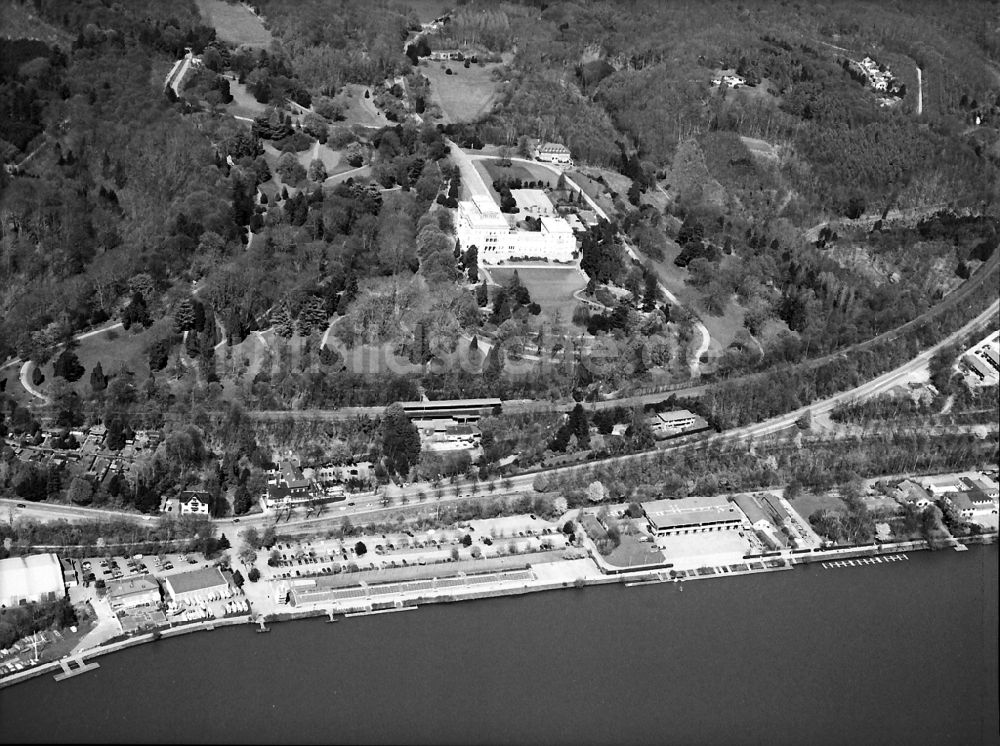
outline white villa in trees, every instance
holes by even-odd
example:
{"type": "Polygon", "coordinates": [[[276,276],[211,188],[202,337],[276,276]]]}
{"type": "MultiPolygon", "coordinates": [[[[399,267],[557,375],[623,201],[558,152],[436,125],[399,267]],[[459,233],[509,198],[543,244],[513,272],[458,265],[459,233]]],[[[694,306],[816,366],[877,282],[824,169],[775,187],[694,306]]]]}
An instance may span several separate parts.
{"type": "Polygon", "coordinates": [[[547,213],[537,206],[549,202],[542,190],[517,190],[521,198],[535,205],[535,209],[514,215],[504,215],[491,197],[484,195],[473,196],[469,201],[459,201],[455,231],[463,249],[476,245],[480,262],[487,265],[516,260],[541,260],[564,263],[572,262],[577,248],[576,239],[572,228],[564,218],[556,215],[554,210],[547,213]],[[517,228],[517,219],[536,218],[539,230],[531,231],[517,228]]]}

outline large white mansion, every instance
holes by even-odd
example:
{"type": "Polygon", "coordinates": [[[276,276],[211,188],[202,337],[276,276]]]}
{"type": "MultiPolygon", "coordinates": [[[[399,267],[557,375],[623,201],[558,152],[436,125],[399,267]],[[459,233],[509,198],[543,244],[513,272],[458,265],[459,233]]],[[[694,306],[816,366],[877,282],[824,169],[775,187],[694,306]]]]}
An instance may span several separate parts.
{"type": "Polygon", "coordinates": [[[557,214],[542,190],[511,190],[521,210],[517,215],[504,215],[491,197],[484,195],[473,196],[469,201],[459,201],[456,234],[464,250],[474,245],[478,250],[478,260],[485,264],[497,264],[501,262],[521,259],[572,262],[578,246],[573,230],[566,220],[557,214]],[[517,218],[534,217],[539,221],[539,231],[520,230],[516,224],[517,218]]]}

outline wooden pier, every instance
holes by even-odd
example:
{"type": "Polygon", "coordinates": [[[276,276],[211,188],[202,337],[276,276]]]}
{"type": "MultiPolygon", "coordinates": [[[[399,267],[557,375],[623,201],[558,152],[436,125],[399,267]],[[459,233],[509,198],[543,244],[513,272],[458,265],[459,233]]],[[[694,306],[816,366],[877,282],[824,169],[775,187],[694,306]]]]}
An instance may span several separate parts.
{"type": "Polygon", "coordinates": [[[81,655],[76,656],[65,658],[59,661],[62,672],[54,676],[55,681],[62,681],[92,670],[96,669],[101,666],[97,662],[85,663],[81,655]],[[75,667],[70,664],[75,664],[75,667]]]}

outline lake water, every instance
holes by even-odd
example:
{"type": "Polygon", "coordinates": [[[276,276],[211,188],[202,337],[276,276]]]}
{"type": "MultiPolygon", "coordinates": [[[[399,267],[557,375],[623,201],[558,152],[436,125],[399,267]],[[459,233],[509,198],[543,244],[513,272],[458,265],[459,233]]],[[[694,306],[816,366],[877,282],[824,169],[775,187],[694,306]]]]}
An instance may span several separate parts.
{"type": "Polygon", "coordinates": [[[913,552],[907,562],[838,569],[811,566],[771,574],[629,588],[615,585],[426,607],[414,611],[344,620],[332,625],[317,619],[271,625],[271,634],[255,634],[250,627],[227,628],[163,641],[100,658],[101,669],[58,684],[48,675],[0,692],[0,741],[175,742],[490,743],[961,744],[995,743],[998,739],[998,552],[993,545],[964,552],[913,552]]]}

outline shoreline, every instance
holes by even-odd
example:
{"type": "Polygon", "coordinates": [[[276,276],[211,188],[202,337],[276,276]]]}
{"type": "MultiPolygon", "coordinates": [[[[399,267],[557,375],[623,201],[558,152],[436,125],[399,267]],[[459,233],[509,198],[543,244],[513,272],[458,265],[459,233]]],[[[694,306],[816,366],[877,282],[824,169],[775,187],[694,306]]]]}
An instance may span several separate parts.
{"type": "MultiPolygon", "coordinates": [[[[95,658],[145,644],[202,631],[211,631],[218,627],[277,623],[329,616],[333,622],[351,616],[364,616],[391,611],[415,609],[423,605],[471,601],[566,589],[579,590],[587,587],[620,583],[626,587],[664,583],[683,583],[689,581],[794,570],[796,566],[840,560],[848,560],[917,551],[935,551],[925,539],[911,541],[810,551],[796,554],[778,552],[742,560],[748,566],[747,570],[688,574],[683,577],[669,577],[670,570],[662,568],[620,572],[573,579],[544,579],[518,586],[475,589],[454,588],[433,594],[417,593],[407,598],[397,598],[344,605],[343,609],[332,611],[332,604],[303,607],[293,611],[205,620],[164,630],[158,630],[72,654],[61,659],[0,678],[0,690],[45,674],[63,672],[63,664],[73,660],[87,662],[95,658]],[[751,562],[763,564],[761,569],[749,568],[751,562]],[[781,561],[779,566],[767,566],[772,561],[781,561]]],[[[954,550],[972,545],[990,545],[998,542],[995,533],[955,539],[953,543],[939,551],[954,550]]]]}

